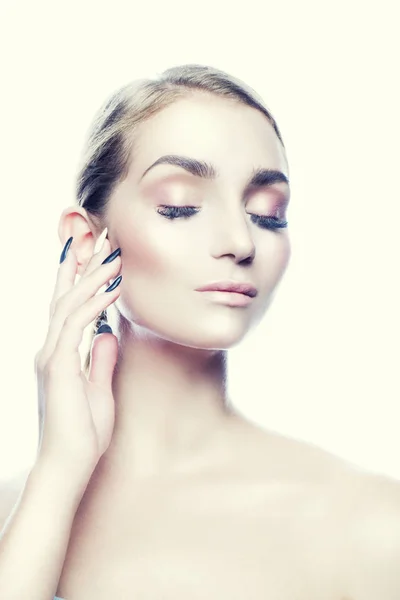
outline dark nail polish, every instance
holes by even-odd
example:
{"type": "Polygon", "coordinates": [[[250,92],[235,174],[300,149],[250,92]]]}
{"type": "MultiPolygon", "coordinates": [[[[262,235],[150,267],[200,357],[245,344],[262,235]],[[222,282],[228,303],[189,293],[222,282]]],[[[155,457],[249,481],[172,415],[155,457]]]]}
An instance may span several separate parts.
{"type": "Polygon", "coordinates": [[[109,292],[112,291],[118,286],[122,279],[122,277],[120,274],[115,280],[105,291],[105,292],[109,292]]]}
{"type": "Polygon", "coordinates": [[[67,241],[64,247],[60,257],[59,263],[61,264],[65,259],[68,251],[72,243],[73,239],[73,237],[70,237],[67,241]]]}
{"type": "Polygon", "coordinates": [[[106,333],[113,333],[112,330],[112,328],[107,324],[102,324],[98,329],[96,333],[97,336],[97,334],[106,333]]]}
{"type": "Polygon", "coordinates": [[[113,261],[115,258],[121,254],[121,250],[119,247],[118,249],[112,252],[102,263],[103,264],[109,263],[113,261]]]}

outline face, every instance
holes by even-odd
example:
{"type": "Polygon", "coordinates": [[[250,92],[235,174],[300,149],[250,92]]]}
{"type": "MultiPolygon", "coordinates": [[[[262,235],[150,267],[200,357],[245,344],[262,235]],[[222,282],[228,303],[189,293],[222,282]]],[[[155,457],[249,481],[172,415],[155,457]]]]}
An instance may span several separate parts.
{"type": "Polygon", "coordinates": [[[113,247],[121,247],[122,277],[120,296],[114,305],[138,332],[145,333],[189,347],[207,349],[227,349],[237,344],[263,316],[289,261],[290,248],[287,228],[275,226],[285,220],[289,198],[289,185],[282,181],[272,182],[259,176],[258,183],[248,184],[256,169],[269,169],[278,171],[288,178],[287,164],[280,142],[266,117],[256,109],[222,98],[199,94],[175,102],[141,125],[135,136],[135,145],[128,176],[116,189],[110,201],[107,217],[108,236],[113,247]],[[208,163],[216,171],[205,177],[187,171],[182,165],[160,163],[149,169],[154,162],[166,155],[175,155],[208,163]],[[231,292],[204,292],[197,289],[217,282],[246,283],[256,288],[257,294],[253,297],[231,292]]]}

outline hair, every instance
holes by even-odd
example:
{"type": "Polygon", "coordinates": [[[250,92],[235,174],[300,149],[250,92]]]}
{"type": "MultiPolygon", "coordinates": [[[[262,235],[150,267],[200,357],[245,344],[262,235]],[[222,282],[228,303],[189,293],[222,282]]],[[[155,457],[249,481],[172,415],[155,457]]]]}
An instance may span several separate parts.
{"type": "MultiPolygon", "coordinates": [[[[242,81],[219,69],[199,64],[187,64],[169,68],[152,79],[137,79],[125,85],[112,94],[98,110],[89,129],[78,172],[76,190],[77,203],[86,210],[99,230],[103,229],[109,200],[116,186],[124,180],[127,175],[134,145],[134,133],[138,126],[179,99],[187,97],[195,93],[205,93],[233,100],[257,109],[264,114],[272,126],[284,149],[284,144],[278,127],[270,112],[256,92],[242,81]]],[[[101,321],[108,322],[104,310],[95,321],[90,340],[90,345],[101,321]]],[[[84,371],[88,373],[90,365],[90,346],[84,362],[84,371]]]]}

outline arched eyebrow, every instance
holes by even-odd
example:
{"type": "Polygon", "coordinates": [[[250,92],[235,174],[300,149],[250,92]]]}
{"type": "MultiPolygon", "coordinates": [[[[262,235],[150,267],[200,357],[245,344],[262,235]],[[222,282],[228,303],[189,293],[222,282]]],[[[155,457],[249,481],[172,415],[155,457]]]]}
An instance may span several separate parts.
{"type": "MultiPolygon", "coordinates": [[[[166,155],[159,158],[145,170],[140,179],[141,180],[151,169],[160,164],[170,164],[184,169],[193,175],[206,179],[213,180],[218,176],[217,169],[211,164],[203,161],[188,157],[176,155],[166,155]]],[[[259,187],[270,186],[276,183],[284,183],[289,185],[289,181],[286,175],[282,172],[278,170],[263,168],[254,169],[245,186],[245,192],[255,187],[259,187]]]]}

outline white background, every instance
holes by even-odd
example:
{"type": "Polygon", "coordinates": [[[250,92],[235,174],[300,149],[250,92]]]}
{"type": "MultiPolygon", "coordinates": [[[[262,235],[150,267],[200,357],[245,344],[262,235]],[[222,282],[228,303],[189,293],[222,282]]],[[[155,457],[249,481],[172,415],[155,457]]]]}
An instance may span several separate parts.
{"type": "Polygon", "coordinates": [[[175,65],[194,62],[216,66],[240,78],[261,94],[279,124],[289,156],[292,196],[288,217],[293,249],[291,263],[268,314],[258,331],[230,353],[230,389],[237,408],[264,427],[311,442],[367,469],[400,478],[399,252],[399,61],[400,51],[396,2],[323,2],[316,0],[262,2],[160,2],[84,1],[63,3],[3,1],[0,9],[1,91],[1,318],[0,477],[8,478],[32,463],[37,449],[36,386],[32,362],[47,330],[47,313],[62,247],[56,230],[62,209],[74,203],[74,177],[83,140],[95,111],[109,94],[130,80],[153,75],[175,65]]]}

